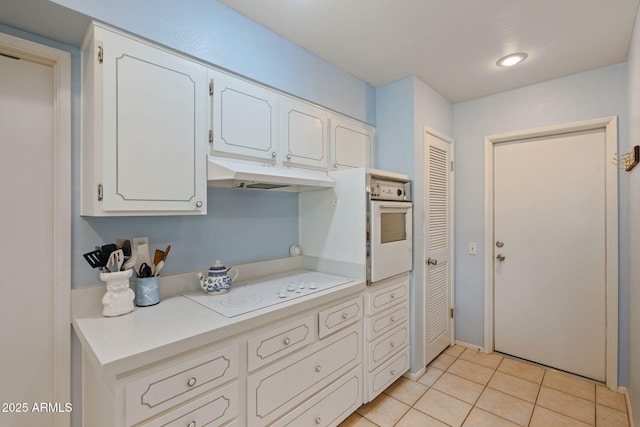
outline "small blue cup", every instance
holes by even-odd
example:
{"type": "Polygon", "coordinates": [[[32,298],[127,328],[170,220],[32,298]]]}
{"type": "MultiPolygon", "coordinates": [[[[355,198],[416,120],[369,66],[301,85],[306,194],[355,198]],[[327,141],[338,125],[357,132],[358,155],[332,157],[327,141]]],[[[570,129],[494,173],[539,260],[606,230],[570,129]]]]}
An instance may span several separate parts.
{"type": "Polygon", "coordinates": [[[159,292],[158,277],[151,277],[147,278],[138,278],[136,283],[135,302],[136,306],[143,307],[158,304],[160,300],[159,292]]]}

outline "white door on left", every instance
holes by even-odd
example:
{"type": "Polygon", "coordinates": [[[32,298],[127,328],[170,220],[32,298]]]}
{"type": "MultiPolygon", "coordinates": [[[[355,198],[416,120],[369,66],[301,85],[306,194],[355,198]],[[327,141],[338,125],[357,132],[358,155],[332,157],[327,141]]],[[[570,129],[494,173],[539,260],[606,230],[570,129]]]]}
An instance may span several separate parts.
{"type": "MultiPolygon", "coordinates": [[[[2,345],[0,352],[0,400],[1,404],[0,424],[15,427],[62,425],[62,418],[68,420],[68,413],[62,416],[52,408],[58,398],[56,375],[68,375],[68,369],[58,369],[56,331],[58,326],[54,320],[57,312],[57,264],[54,252],[57,245],[54,236],[58,236],[56,212],[57,176],[66,174],[55,167],[59,153],[56,149],[55,140],[57,120],[54,107],[56,103],[56,75],[53,66],[0,55],[0,193],[4,202],[0,212],[0,234],[4,243],[0,246],[0,338],[2,345]]],[[[70,334],[70,327],[67,319],[66,336],[70,334]]],[[[62,412],[69,402],[62,402],[62,412]]]]}

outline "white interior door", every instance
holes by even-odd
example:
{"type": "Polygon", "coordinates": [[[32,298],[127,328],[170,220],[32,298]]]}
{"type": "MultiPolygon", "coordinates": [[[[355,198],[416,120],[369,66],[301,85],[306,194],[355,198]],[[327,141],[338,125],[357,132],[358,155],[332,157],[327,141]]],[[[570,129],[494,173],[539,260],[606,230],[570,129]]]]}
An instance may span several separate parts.
{"type": "Polygon", "coordinates": [[[598,380],[605,381],[606,339],[606,194],[605,176],[607,164],[605,154],[605,130],[597,129],[495,144],[494,151],[494,342],[495,350],[598,380]]]}
{"type": "Polygon", "coordinates": [[[452,277],[453,268],[452,247],[452,143],[441,138],[427,131],[425,135],[425,229],[427,233],[427,237],[424,241],[425,246],[424,251],[427,257],[425,261],[426,317],[426,359],[428,363],[451,344],[453,340],[453,320],[449,312],[453,306],[452,277]]]}
{"type": "Polygon", "coordinates": [[[0,415],[0,425],[20,427],[69,425],[71,407],[69,391],[70,377],[69,262],[70,244],[70,100],[69,93],[70,71],[70,56],[66,53],[0,34],[0,52],[8,50],[12,56],[0,56],[0,190],[4,203],[1,212],[0,233],[5,243],[0,248],[2,271],[0,278],[0,339],[2,343],[0,354],[0,400],[3,404],[0,415]],[[40,411],[40,403],[58,405],[59,410],[47,407],[40,411]]]}

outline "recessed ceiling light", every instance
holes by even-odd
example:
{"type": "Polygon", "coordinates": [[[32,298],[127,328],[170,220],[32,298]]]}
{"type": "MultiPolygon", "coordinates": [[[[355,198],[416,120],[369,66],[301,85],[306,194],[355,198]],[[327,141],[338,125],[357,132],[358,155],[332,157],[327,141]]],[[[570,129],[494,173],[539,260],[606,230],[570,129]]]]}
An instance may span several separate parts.
{"type": "Polygon", "coordinates": [[[510,67],[522,62],[528,57],[528,53],[521,52],[520,53],[516,53],[504,56],[497,61],[496,64],[501,67],[510,67]]]}

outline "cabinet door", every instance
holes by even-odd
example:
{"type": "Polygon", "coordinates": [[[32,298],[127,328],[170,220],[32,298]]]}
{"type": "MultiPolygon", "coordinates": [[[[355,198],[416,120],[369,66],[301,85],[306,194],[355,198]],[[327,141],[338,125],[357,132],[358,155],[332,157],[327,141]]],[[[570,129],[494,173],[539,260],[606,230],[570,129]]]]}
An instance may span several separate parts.
{"type": "Polygon", "coordinates": [[[328,163],[328,143],[329,121],[327,112],[320,108],[288,98],[283,98],[282,103],[283,164],[293,164],[308,167],[315,167],[326,170],[328,163]]]}
{"type": "Polygon", "coordinates": [[[206,214],[207,94],[207,76],[205,67],[169,52],[129,37],[97,27],[95,36],[101,58],[95,71],[102,74],[103,183],[103,210],[108,211],[194,211],[206,214]]]}
{"type": "Polygon", "coordinates": [[[332,161],[331,165],[333,170],[348,168],[363,167],[372,167],[372,162],[374,142],[374,128],[363,123],[336,116],[331,116],[331,155],[332,161]]]}
{"type": "Polygon", "coordinates": [[[214,70],[209,70],[211,99],[211,122],[213,137],[212,154],[232,155],[238,157],[247,157],[268,160],[275,162],[279,153],[278,117],[279,109],[279,100],[277,94],[262,87],[214,70]]]}

